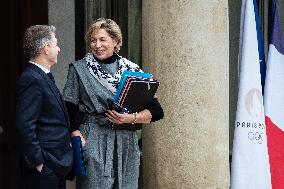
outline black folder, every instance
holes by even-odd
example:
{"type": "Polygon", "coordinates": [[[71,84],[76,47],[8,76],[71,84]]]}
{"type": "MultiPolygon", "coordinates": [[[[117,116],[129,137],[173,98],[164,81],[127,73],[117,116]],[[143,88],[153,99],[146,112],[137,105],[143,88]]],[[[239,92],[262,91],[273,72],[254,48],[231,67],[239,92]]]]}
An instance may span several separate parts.
{"type": "MultiPolygon", "coordinates": [[[[129,113],[132,113],[139,112],[143,110],[153,101],[154,97],[159,85],[159,81],[155,80],[150,77],[143,77],[144,75],[148,76],[147,73],[143,73],[143,75],[138,75],[138,77],[136,72],[128,72],[128,75],[124,76],[127,77],[123,79],[123,83],[121,83],[122,87],[120,87],[119,94],[116,94],[115,101],[116,105],[121,109],[129,113]]],[[[113,129],[128,130],[138,130],[142,128],[142,124],[141,123],[137,123],[133,124],[129,123],[131,124],[118,124],[120,125],[113,124],[112,127],[113,129]]]]}

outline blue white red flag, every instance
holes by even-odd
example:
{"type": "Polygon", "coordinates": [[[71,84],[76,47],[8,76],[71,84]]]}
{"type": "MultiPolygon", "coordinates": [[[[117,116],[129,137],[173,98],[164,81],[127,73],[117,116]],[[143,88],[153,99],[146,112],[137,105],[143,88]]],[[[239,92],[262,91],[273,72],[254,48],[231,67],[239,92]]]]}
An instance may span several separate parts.
{"type": "Polygon", "coordinates": [[[271,175],[272,189],[284,189],[284,122],[284,48],[283,37],[280,22],[279,9],[277,0],[270,0],[269,9],[269,37],[270,35],[269,43],[269,47],[266,78],[265,93],[264,97],[265,117],[265,121],[267,129],[267,138],[269,158],[271,175]]]}

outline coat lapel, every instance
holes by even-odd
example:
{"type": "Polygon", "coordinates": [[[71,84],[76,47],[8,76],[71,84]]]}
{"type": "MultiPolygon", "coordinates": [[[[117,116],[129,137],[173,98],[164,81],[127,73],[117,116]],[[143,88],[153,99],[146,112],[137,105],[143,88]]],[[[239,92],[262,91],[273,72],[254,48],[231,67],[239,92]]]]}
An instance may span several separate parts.
{"type": "Polygon", "coordinates": [[[56,98],[59,104],[63,111],[68,124],[69,126],[69,120],[66,107],[65,106],[63,99],[59,90],[55,84],[47,74],[42,70],[38,67],[32,64],[31,65],[31,69],[32,69],[41,75],[42,75],[42,76],[48,84],[49,87],[52,92],[56,98]]]}

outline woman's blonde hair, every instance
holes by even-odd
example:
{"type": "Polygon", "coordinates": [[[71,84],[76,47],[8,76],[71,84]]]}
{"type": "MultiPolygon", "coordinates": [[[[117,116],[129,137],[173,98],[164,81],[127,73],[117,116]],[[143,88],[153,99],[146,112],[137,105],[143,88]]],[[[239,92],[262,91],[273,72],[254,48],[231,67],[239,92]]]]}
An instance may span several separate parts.
{"type": "Polygon", "coordinates": [[[88,45],[90,45],[91,36],[94,31],[98,31],[100,29],[105,29],[105,31],[109,34],[111,38],[117,40],[117,45],[114,49],[115,53],[118,53],[122,44],[122,34],[120,28],[116,22],[110,19],[100,18],[98,18],[90,25],[87,32],[85,36],[85,40],[88,45]]]}

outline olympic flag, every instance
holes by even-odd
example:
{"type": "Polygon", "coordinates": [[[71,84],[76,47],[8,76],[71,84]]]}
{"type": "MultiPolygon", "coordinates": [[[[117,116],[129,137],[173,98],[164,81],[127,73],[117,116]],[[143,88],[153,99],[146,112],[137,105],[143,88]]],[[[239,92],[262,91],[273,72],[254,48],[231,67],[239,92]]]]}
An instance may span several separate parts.
{"type": "Polygon", "coordinates": [[[271,189],[271,180],[269,162],[266,136],[266,132],[262,92],[262,87],[261,83],[264,83],[264,75],[261,75],[261,71],[263,74],[265,70],[261,67],[265,65],[265,60],[263,50],[256,0],[242,0],[242,8],[240,34],[239,59],[239,87],[237,108],[234,135],[232,157],[231,182],[231,189],[271,189]]]}

